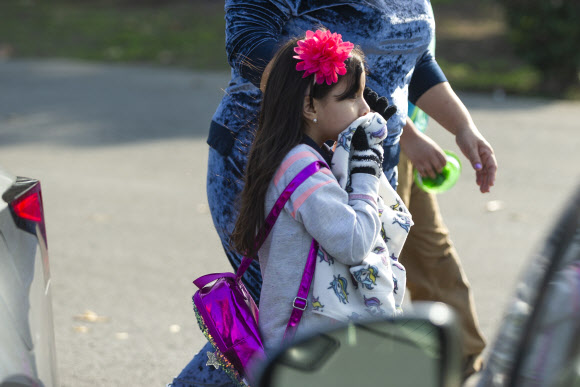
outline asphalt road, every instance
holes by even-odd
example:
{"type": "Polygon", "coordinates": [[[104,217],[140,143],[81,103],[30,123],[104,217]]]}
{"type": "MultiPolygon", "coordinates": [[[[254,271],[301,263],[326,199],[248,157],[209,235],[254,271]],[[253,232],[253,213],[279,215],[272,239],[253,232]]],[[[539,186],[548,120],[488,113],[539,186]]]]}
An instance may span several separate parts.
{"type": "MultiPolygon", "coordinates": [[[[0,61],[0,165],[17,174],[42,180],[52,272],[54,315],[61,386],[165,386],[202,346],[203,338],[196,324],[191,305],[192,279],[211,271],[229,270],[210,217],[205,194],[207,148],[205,141],[209,122],[230,74],[129,66],[117,66],[56,60],[36,61],[0,61]]],[[[473,287],[482,330],[492,341],[519,274],[554,222],[563,203],[577,185],[580,175],[579,103],[508,97],[493,95],[460,94],[477,124],[495,149],[500,167],[496,185],[490,194],[480,195],[464,157],[462,178],[452,190],[440,196],[442,211],[473,287]]],[[[433,123],[428,132],[447,149],[458,151],[451,136],[433,123]]]]}

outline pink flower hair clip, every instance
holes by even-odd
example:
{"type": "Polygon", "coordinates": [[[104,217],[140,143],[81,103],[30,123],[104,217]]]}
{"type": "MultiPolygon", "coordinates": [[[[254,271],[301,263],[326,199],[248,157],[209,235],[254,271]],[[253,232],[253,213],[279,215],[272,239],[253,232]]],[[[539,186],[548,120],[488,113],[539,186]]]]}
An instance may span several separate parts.
{"type": "Polygon", "coordinates": [[[325,81],[329,85],[338,81],[338,75],[342,75],[346,74],[346,70],[345,61],[349,56],[355,44],[348,42],[343,42],[340,34],[319,30],[315,32],[308,30],[305,38],[297,42],[298,46],[293,49],[298,55],[294,56],[295,59],[301,59],[302,61],[297,63],[296,68],[297,71],[304,71],[303,78],[307,77],[314,73],[316,83],[321,84],[325,81]]]}

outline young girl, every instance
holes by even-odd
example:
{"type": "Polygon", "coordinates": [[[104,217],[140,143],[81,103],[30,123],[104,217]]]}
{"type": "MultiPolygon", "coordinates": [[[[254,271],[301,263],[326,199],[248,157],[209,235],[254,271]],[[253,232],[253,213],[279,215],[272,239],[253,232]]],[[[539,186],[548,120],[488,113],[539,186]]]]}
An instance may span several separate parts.
{"type": "MultiPolygon", "coordinates": [[[[359,161],[351,163],[349,189],[343,189],[329,169],[323,168],[305,181],[293,194],[279,216],[270,234],[258,252],[254,245],[257,230],[261,228],[267,214],[290,181],[306,166],[319,159],[330,165],[332,154],[324,142],[336,139],[352,122],[369,113],[370,109],[363,97],[365,85],[365,72],[362,52],[351,43],[342,41],[341,35],[319,30],[315,33],[309,30],[303,40],[294,39],[280,48],[273,60],[264,93],[258,129],[249,157],[241,200],[241,208],[232,237],[236,250],[249,256],[258,255],[263,281],[260,303],[260,326],[265,347],[271,349],[281,343],[292,309],[293,301],[300,283],[313,237],[326,253],[345,265],[352,266],[360,264],[372,249],[381,229],[377,203],[379,180],[382,170],[382,147],[379,142],[388,134],[384,130],[378,144],[370,145],[362,126],[352,134],[352,158],[359,161]]],[[[332,319],[313,312],[313,296],[311,291],[308,297],[308,305],[298,325],[297,334],[327,328],[332,319]]]]}

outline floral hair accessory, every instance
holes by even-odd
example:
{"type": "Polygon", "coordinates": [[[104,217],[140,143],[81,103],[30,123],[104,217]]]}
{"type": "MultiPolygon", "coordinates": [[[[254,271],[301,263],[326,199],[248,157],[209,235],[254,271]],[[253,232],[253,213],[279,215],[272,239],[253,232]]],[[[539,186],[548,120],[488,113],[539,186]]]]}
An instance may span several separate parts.
{"type": "Polygon", "coordinates": [[[298,55],[294,56],[295,59],[301,59],[302,61],[297,63],[296,68],[297,71],[304,71],[303,79],[314,73],[316,83],[321,84],[325,81],[329,85],[338,81],[338,75],[342,75],[346,74],[345,61],[349,56],[354,46],[351,42],[343,42],[340,34],[319,30],[315,32],[308,30],[305,38],[297,42],[298,46],[293,49],[298,55]]]}

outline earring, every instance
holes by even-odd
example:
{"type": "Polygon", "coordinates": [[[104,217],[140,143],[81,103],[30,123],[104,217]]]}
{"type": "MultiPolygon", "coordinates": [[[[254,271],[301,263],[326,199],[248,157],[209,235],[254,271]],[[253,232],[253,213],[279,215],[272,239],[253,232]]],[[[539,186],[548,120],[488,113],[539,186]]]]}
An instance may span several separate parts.
{"type": "Polygon", "coordinates": [[[315,123],[317,123],[317,118],[314,118],[313,121],[315,123]]]}

